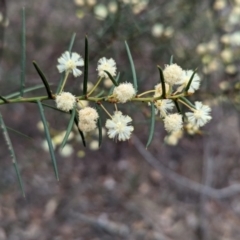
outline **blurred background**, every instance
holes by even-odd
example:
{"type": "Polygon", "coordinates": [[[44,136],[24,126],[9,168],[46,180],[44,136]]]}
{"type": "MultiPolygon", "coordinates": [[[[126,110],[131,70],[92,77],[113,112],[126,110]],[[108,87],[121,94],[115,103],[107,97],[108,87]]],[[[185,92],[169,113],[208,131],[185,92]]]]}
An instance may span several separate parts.
{"type": "MultiPolygon", "coordinates": [[[[9,151],[1,133],[0,138],[0,240],[46,240],[121,240],[235,240],[240,238],[240,207],[240,136],[239,132],[240,122],[240,81],[239,77],[240,65],[240,0],[204,0],[200,1],[186,0],[111,0],[107,1],[89,0],[71,0],[67,1],[45,0],[6,1],[0,0],[0,58],[0,94],[4,96],[20,89],[21,34],[21,16],[22,6],[26,9],[27,72],[26,77],[26,87],[37,86],[41,81],[32,64],[33,59],[37,62],[51,83],[54,92],[61,77],[56,68],[58,58],[68,47],[72,34],[77,33],[73,50],[84,56],[84,39],[87,34],[89,41],[89,81],[95,84],[97,77],[97,62],[101,57],[112,58],[116,61],[121,82],[132,81],[131,70],[124,43],[128,42],[134,60],[140,87],[139,92],[151,89],[160,81],[156,65],[165,66],[173,55],[174,61],[184,69],[197,69],[202,81],[200,89],[190,100],[199,100],[211,106],[213,119],[203,130],[201,134],[192,134],[189,130],[173,141],[169,141],[161,121],[157,122],[153,141],[149,148],[144,150],[148,138],[150,110],[148,105],[131,103],[118,107],[133,118],[135,135],[130,141],[117,143],[104,137],[102,147],[98,149],[98,134],[94,133],[86,136],[88,147],[84,148],[75,128],[63,152],[58,149],[70,117],[45,107],[45,113],[55,147],[60,178],[58,183],[55,178],[37,106],[33,103],[2,105],[1,112],[7,126],[28,136],[28,138],[9,130],[24,183],[26,195],[26,200],[21,195],[9,151]]],[[[77,95],[81,95],[83,78],[70,77],[65,88],[77,95]]],[[[27,96],[45,95],[45,89],[24,94],[27,96]]],[[[110,84],[106,81],[100,86],[108,91],[110,84]]],[[[109,110],[113,112],[113,105],[105,104],[109,110]]]]}

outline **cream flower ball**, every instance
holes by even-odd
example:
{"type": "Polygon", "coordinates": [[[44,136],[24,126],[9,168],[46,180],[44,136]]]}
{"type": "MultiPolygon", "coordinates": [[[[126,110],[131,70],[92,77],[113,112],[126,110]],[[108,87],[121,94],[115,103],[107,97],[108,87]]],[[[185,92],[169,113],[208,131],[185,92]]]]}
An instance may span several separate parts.
{"type": "Polygon", "coordinates": [[[97,69],[99,78],[100,77],[108,78],[107,72],[106,74],[104,71],[108,71],[111,75],[111,76],[115,77],[116,75],[117,68],[116,67],[116,63],[112,58],[108,59],[106,57],[102,57],[104,58],[99,59],[97,69]]]}
{"type": "Polygon", "coordinates": [[[97,120],[99,117],[98,113],[97,112],[94,108],[90,107],[86,107],[82,109],[81,109],[78,114],[79,114],[79,121],[78,126],[81,131],[85,132],[89,132],[95,129],[96,128],[97,120]]]}
{"type": "Polygon", "coordinates": [[[183,126],[182,115],[181,115],[177,113],[173,114],[171,114],[167,115],[164,119],[164,126],[167,132],[174,132],[180,130],[182,127],[183,126]]]}
{"type": "Polygon", "coordinates": [[[164,78],[165,82],[172,86],[173,85],[177,83],[177,82],[181,80],[182,74],[183,71],[181,67],[176,64],[172,64],[170,65],[166,65],[165,69],[163,71],[164,78]]]}
{"type": "Polygon", "coordinates": [[[114,88],[113,94],[120,103],[124,103],[133,98],[134,96],[135,98],[136,92],[132,84],[132,83],[125,82],[127,83],[122,83],[118,86],[114,88]]]}
{"type": "Polygon", "coordinates": [[[61,110],[67,112],[68,112],[73,109],[74,106],[76,102],[76,100],[75,96],[68,92],[62,92],[56,96],[56,107],[61,110]]]}
{"type": "Polygon", "coordinates": [[[84,66],[84,61],[80,54],[73,52],[74,53],[70,53],[69,51],[67,51],[63,53],[59,59],[58,57],[58,63],[57,67],[60,73],[65,72],[63,71],[68,71],[73,73],[74,77],[77,77],[81,75],[82,73],[83,72],[76,67],[79,67],[84,66]]]}
{"type": "Polygon", "coordinates": [[[157,114],[159,109],[160,113],[161,118],[162,117],[165,117],[168,113],[168,111],[172,110],[174,108],[174,104],[172,100],[168,99],[161,99],[163,100],[158,100],[155,102],[156,112],[157,114]]]}
{"type": "Polygon", "coordinates": [[[120,141],[124,141],[129,139],[135,127],[131,126],[132,118],[127,115],[123,115],[121,111],[116,111],[112,117],[112,119],[108,119],[105,126],[108,130],[107,135],[108,133],[109,138],[113,139],[116,138],[120,141]]]}
{"type": "MultiPolygon", "coordinates": [[[[193,71],[191,70],[184,70],[182,73],[181,79],[177,84],[181,85],[178,89],[179,92],[183,91],[184,89],[187,85],[190,80],[193,73],[193,71]]],[[[193,78],[190,86],[188,90],[189,93],[193,93],[197,90],[198,90],[200,86],[200,82],[201,80],[198,74],[196,72],[193,78]]]]}
{"type": "Polygon", "coordinates": [[[213,118],[210,116],[211,108],[209,106],[201,104],[203,103],[199,101],[196,101],[195,104],[195,110],[194,108],[193,112],[187,112],[186,115],[190,123],[199,127],[201,127],[203,126],[211,120],[213,118]]]}

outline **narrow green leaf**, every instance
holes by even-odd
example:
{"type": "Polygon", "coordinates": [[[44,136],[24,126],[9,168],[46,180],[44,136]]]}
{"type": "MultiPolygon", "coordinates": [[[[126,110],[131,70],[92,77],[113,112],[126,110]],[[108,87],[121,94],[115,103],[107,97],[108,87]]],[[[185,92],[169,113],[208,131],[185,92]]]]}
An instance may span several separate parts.
{"type": "Polygon", "coordinates": [[[98,98],[102,96],[105,92],[103,89],[102,91],[95,96],[95,98],[98,98]]]}
{"type": "Polygon", "coordinates": [[[45,103],[42,103],[43,106],[53,109],[62,113],[68,114],[67,113],[67,112],[61,110],[53,106],[49,105],[45,103]]]}
{"type": "Polygon", "coordinates": [[[174,64],[173,63],[173,55],[171,55],[170,60],[170,65],[174,64]]]}
{"type": "Polygon", "coordinates": [[[76,113],[76,105],[71,112],[71,116],[66,132],[62,142],[60,148],[63,149],[65,145],[72,130],[74,122],[74,120],[76,113]]]}
{"type": "Polygon", "coordinates": [[[136,74],[135,68],[131,53],[128,45],[126,41],[125,40],[125,44],[127,52],[131,67],[133,77],[133,81],[134,87],[137,93],[138,86],[136,74]]]}
{"type": "Polygon", "coordinates": [[[75,115],[74,121],[80,135],[83,143],[84,147],[86,147],[86,143],[85,138],[83,132],[79,129],[78,124],[79,121],[77,115],[75,115]]]}
{"type": "Polygon", "coordinates": [[[174,100],[174,103],[176,107],[179,114],[182,114],[181,111],[179,104],[177,100],[174,100]]]}
{"type": "Polygon", "coordinates": [[[14,168],[17,175],[18,180],[20,188],[21,188],[21,192],[23,197],[25,198],[25,194],[23,182],[21,176],[17,162],[15,162],[17,161],[13,162],[14,168]]]}
{"type": "Polygon", "coordinates": [[[6,127],[7,129],[11,131],[24,137],[30,140],[32,140],[34,139],[28,136],[23,133],[16,130],[7,126],[6,127]]]}
{"type": "MultiPolygon", "coordinates": [[[[35,87],[30,87],[26,89],[24,89],[24,93],[30,92],[36,90],[40,89],[45,87],[45,86],[41,84],[42,85],[33,86],[35,87]]],[[[5,97],[7,99],[9,99],[20,96],[20,93],[19,92],[15,92],[15,93],[10,94],[5,97]]]]}
{"type": "Polygon", "coordinates": [[[120,77],[120,71],[117,75],[116,79],[115,80],[118,84],[120,77]]]}
{"type": "Polygon", "coordinates": [[[66,73],[65,72],[61,74],[61,76],[58,87],[56,93],[56,95],[59,94],[59,93],[61,89],[61,87],[63,83],[65,76],[66,73]]]}
{"type": "Polygon", "coordinates": [[[25,197],[25,195],[23,183],[18,166],[14,150],[12,144],[12,143],[9,136],[6,126],[2,117],[1,112],[0,115],[0,124],[3,131],[4,139],[5,139],[7,146],[8,144],[8,149],[9,149],[12,161],[13,164],[16,172],[19,184],[23,197],[25,197]]]}
{"type": "Polygon", "coordinates": [[[101,115],[100,109],[101,109],[98,104],[96,104],[96,108],[99,116],[97,123],[97,124],[99,135],[98,134],[99,138],[98,141],[99,139],[99,149],[102,143],[102,124],[100,115],[101,115]]]}
{"type": "Polygon", "coordinates": [[[73,45],[75,41],[76,33],[73,33],[72,37],[71,38],[71,39],[68,50],[70,52],[72,52],[73,45]]]}
{"type": "Polygon", "coordinates": [[[20,96],[22,97],[24,93],[25,84],[25,80],[26,64],[26,32],[25,15],[25,8],[22,8],[22,28],[21,45],[21,83],[20,96]]]}
{"type": "Polygon", "coordinates": [[[52,99],[53,99],[52,91],[51,90],[48,82],[44,74],[38,66],[36,62],[34,61],[33,60],[33,64],[40,77],[42,80],[47,92],[49,98],[52,99]]]}
{"type": "Polygon", "coordinates": [[[195,109],[195,107],[187,98],[183,97],[179,97],[180,101],[181,100],[191,107],[195,109]]]}
{"type": "Polygon", "coordinates": [[[160,80],[162,87],[162,98],[165,99],[166,99],[166,90],[164,77],[163,72],[160,66],[157,66],[158,70],[159,70],[160,80]]]}
{"type": "Polygon", "coordinates": [[[83,89],[83,95],[86,95],[87,94],[87,90],[88,76],[88,64],[89,60],[88,47],[88,39],[86,35],[85,38],[85,49],[84,64],[84,74],[83,89]]]}
{"type": "MultiPolygon", "coordinates": [[[[111,95],[112,94],[115,87],[115,85],[114,85],[110,88],[108,96],[109,95],[111,95]]],[[[118,84],[120,77],[120,72],[119,72],[115,80],[117,84],[118,84]]]]}
{"type": "Polygon", "coordinates": [[[46,134],[46,139],[48,143],[49,150],[52,162],[55,174],[57,180],[59,181],[58,171],[57,167],[56,160],[53,147],[52,142],[49,131],[46,119],[45,120],[44,110],[40,101],[38,99],[37,102],[39,109],[40,114],[42,122],[44,126],[45,136],[46,134]]]}
{"type": "MultiPolygon", "coordinates": [[[[65,76],[66,72],[65,72],[61,74],[61,76],[57,89],[56,94],[60,94],[59,93],[61,89],[61,87],[63,83],[65,76]]],[[[71,54],[72,49],[75,39],[76,33],[72,33],[74,34],[72,35],[68,50],[71,54]]]]}
{"type": "Polygon", "coordinates": [[[185,115],[182,111],[182,109],[179,104],[178,99],[175,99],[173,100],[174,102],[178,112],[182,117],[182,120],[184,123],[185,115]]]}
{"type": "Polygon", "coordinates": [[[185,93],[187,93],[190,87],[195,74],[196,74],[197,70],[198,69],[195,69],[191,76],[191,77],[185,89],[185,93]]]}
{"type": "Polygon", "coordinates": [[[148,147],[152,141],[154,133],[155,123],[155,109],[154,102],[151,102],[151,117],[150,128],[148,141],[146,145],[146,148],[148,148],[148,147]]]}
{"type": "Polygon", "coordinates": [[[5,98],[1,96],[0,95],[0,99],[4,101],[2,102],[9,103],[9,101],[5,98]]]}
{"type": "Polygon", "coordinates": [[[104,71],[108,76],[112,82],[115,86],[118,86],[118,84],[114,78],[109,72],[104,70],[104,71]]]}

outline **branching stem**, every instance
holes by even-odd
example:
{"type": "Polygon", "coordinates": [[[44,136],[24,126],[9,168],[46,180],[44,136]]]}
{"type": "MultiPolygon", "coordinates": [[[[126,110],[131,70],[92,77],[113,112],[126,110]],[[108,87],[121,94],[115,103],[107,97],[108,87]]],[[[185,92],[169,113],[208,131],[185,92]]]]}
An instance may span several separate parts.
{"type": "Polygon", "coordinates": [[[101,79],[100,77],[95,85],[90,91],[87,95],[89,97],[95,90],[100,83],[103,78],[101,76],[101,79]]]}
{"type": "Polygon", "coordinates": [[[69,71],[66,71],[64,80],[59,92],[60,94],[62,92],[66,83],[67,79],[69,75],[69,71]]]}
{"type": "Polygon", "coordinates": [[[111,119],[112,119],[112,116],[111,115],[107,110],[101,103],[100,105],[102,108],[111,119]]]}
{"type": "Polygon", "coordinates": [[[137,95],[137,97],[139,97],[149,93],[155,92],[157,90],[151,90],[147,91],[137,95]]]}

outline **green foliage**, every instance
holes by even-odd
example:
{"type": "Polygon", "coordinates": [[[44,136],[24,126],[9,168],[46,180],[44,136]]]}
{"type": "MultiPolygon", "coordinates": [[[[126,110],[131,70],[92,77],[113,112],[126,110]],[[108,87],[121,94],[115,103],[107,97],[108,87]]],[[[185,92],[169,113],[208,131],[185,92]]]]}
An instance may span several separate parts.
{"type": "Polygon", "coordinates": [[[23,183],[20,173],[18,165],[15,154],[13,146],[8,133],[7,128],[5,124],[2,116],[0,112],[0,125],[2,129],[5,141],[7,145],[10,152],[11,157],[14,168],[16,172],[17,177],[19,184],[23,197],[25,197],[25,195],[23,183]]]}
{"type": "Polygon", "coordinates": [[[38,99],[37,102],[38,105],[41,118],[44,128],[46,138],[48,145],[51,158],[55,174],[57,180],[59,181],[58,169],[57,166],[54,150],[51,137],[49,131],[47,122],[45,118],[44,111],[44,110],[40,101],[38,99]]]}

